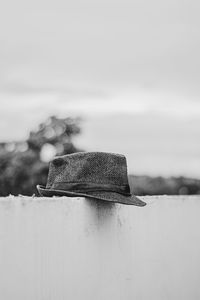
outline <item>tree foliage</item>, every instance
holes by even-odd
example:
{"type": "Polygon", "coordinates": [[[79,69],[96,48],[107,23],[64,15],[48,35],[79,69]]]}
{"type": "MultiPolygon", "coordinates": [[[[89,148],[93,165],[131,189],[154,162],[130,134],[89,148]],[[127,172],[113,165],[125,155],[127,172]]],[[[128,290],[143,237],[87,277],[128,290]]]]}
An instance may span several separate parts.
{"type": "Polygon", "coordinates": [[[132,192],[133,192],[138,195],[164,195],[162,194],[171,195],[183,195],[200,194],[200,180],[196,179],[181,177],[183,176],[177,177],[172,177],[166,178],[159,176],[160,177],[140,176],[134,176],[130,175],[129,177],[129,181],[132,192]]]}
{"type": "Polygon", "coordinates": [[[38,127],[35,131],[31,131],[27,140],[9,143],[0,143],[0,196],[5,196],[11,194],[16,195],[20,194],[29,195],[37,194],[36,186],[38,183],[45,185],[48,173],[48,161],[44,159],[47,154],[43,153],[45,146],[50,145],[53,147],[55,155],[62,155],[72,153],[79,151],[74,145],[72,141],[74,136],[80,133],[79,119],[67,118],[62,119],[52,116],[38,126],[38,127]]]}

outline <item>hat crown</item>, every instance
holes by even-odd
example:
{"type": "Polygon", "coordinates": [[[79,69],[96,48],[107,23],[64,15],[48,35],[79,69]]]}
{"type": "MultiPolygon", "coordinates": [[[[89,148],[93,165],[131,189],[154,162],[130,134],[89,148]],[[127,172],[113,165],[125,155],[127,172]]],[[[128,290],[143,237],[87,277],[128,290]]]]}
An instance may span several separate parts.
{"type": "Polygon", "coordinates": [[[85,183],[106,184],[110,184],[118,186],[123,186],[125,185],[129,187],[128,181],[127,170],[127,165],[125,156],[118,154],[109,153],[103,152],[81,152],[77,153],[55,157],[50,163],[48,178],[46,188],[53,188],[55,184],[63,182],[68,183],[85,183]]]}

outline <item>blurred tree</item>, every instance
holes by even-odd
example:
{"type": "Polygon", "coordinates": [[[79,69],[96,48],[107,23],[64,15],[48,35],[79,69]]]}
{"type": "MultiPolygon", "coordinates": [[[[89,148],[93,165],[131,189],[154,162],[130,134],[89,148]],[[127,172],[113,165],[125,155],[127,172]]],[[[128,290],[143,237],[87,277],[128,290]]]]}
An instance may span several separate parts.
{"type": "Polygon", "coordinates": [[[40,155],[42,148],[45,144],[49,144],[53,145],[56,149],[56,153],[61,155],[63,154],[76,152],[76,150],[72,143],[72,137],[80,133],[80,128],[79,123],[80,119],[65,118],[61,119],[52,116],[45,122],[40,124],[37,130],[30,132],[29,137],[27,141],[29,149],[31,149],[40,155]]]}
{"type": "Polygon", "coordinates": [[[184,195],[191,194],[200,194],[200,180],[182,177],[172,177],[166,178],[159,176],[160,177],[140,176],[134,176],[130,175],[129,177],[129,181],[132,192],[133,192],[137,195],[160,195],[164,194],[171,195],[186,194],[184,195]]]}
{"type": "Polygon", "coordinates": [[[73,136],[80,133],[80,119],[64,118],[62,119],[52,116],[42,123],[39,126],[35,131],[30,132],[28,139],[22,142],[2,143],[0,145],[0,196],[5,196],[11,194],[16,195],[21,194],[28,195],[37,194],[36,187],[38,183],[45,185],[48,173],[48,162],[54,155],[62,155],[72,153],[79,151],[72,142],[73,136]]]}

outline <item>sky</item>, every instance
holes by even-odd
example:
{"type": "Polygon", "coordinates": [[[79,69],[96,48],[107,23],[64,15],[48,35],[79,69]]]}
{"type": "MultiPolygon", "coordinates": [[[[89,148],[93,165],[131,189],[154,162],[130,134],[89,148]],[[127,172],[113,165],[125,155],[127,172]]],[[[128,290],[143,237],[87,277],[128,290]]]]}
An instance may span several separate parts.
{"type": "Polygon", "coordinates": [[[182,175],[200,178],[200,84],[200,36],[199,1],[170,0],[165,2],[156,0],[125,1],[89,1],[50,1],[42,0],[38,1],[10,0],[1,4],[0,17],[0,141],[24,139],[33,128],[51,114],[60,116],[73,115],[82,117],[82,135],[74,140],[80,148],[91,151],[109,151],[122,153],[127,156],[130,172],[138,174],[163,175],[182,175]]]}

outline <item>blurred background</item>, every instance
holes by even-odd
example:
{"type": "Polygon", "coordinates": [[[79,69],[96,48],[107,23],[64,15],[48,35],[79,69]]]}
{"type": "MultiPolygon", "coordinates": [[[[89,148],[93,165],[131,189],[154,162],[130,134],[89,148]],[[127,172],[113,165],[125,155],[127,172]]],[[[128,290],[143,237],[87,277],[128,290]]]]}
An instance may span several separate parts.
{"type": "Polygon", "coordinates": [[[37,183],[45,185],[48,171],[48,163],[54,156],[81,151],[100,151],[122,153],[127,157],[131,188],[138,194],[200,194],[200,36],[199,31],[200,21],[199,16],[200,2],[196,0],[169,0],[164,2],[156,0],[129,0],[65,1],[37,0],[28,2],[24,0],[10,0],[1,4],[0,17],[0,195],[19,194],[32,195],[37,193],[35,187],[37,183]]]}

